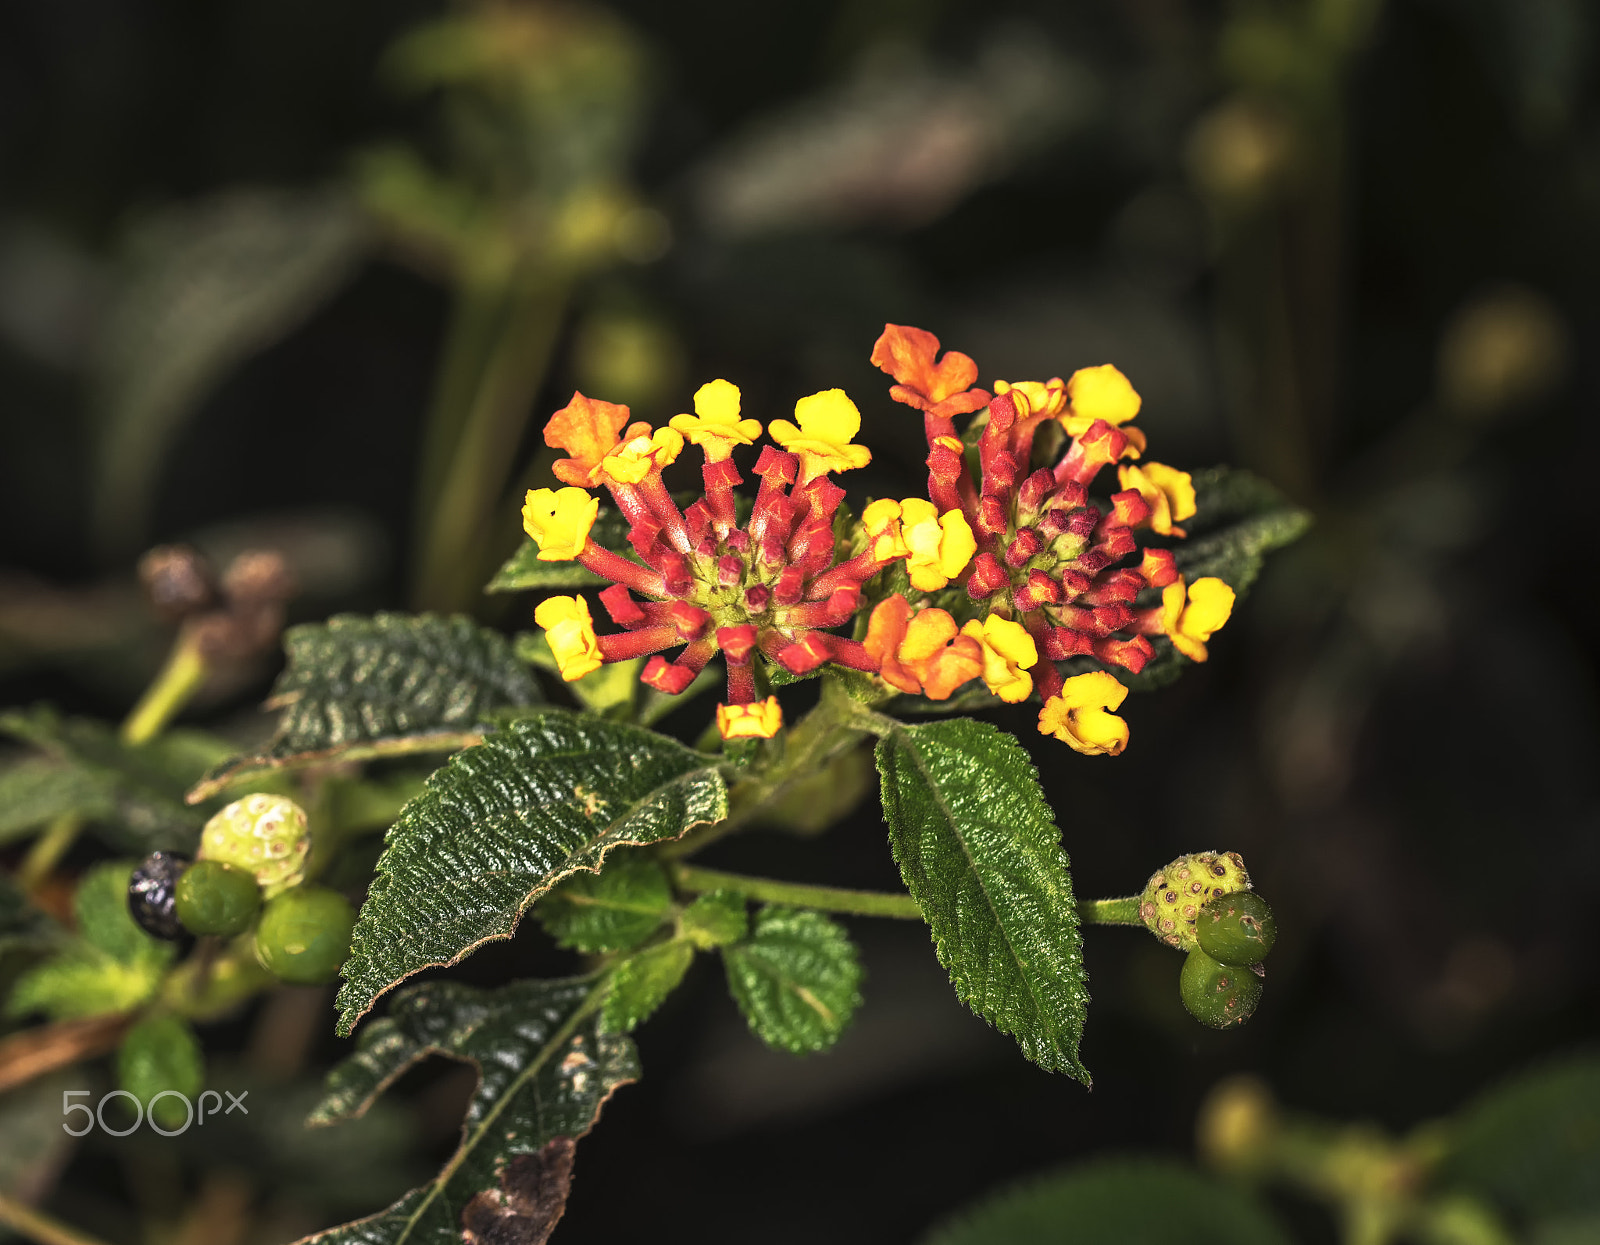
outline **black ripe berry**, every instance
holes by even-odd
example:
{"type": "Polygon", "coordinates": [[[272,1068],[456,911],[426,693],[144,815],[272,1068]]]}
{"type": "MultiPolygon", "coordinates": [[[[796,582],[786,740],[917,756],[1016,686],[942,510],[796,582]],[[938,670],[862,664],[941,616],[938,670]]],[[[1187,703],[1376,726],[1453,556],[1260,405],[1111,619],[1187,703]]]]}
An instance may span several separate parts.
{"type": "Polygon", "coordinates": [[[156,938],[172,941],[184,937],[185,931],[178,918],[175,908],[177,882],[191,863],[188,858],[177,853],[157,851],[148,856],[131,874],[128,892],[129,910],[135,922],[145,931],[156,938]]]}

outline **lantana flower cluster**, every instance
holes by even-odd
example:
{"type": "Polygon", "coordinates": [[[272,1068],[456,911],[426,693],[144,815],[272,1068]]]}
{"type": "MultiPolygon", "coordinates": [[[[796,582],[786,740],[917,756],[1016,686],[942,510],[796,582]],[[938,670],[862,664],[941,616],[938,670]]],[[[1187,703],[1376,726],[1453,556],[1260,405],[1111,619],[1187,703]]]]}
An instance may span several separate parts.
{"type": "Polygon", "coordinates": [[[995,395],[974,387],[977,365],[920,329],[889,325],[871,356],[896,381],[890,396],[922,412],[928,444],[929,496],[872,501],[844,540],[834,532],[844,492],[831,476],[868,465],[871,451],[854,443],[862,417],[845,392],[833,388],[798,400],[793,421],[771,420],[753,471],[761,482],[752,509],[741,522],[734,489],[743,482],[732,452],[757,443],[762,425],[743,415],[738,387],[713,380],[694,394],[694,414],[678,414],[663,429],[630,420],[629,408],[576,394],[545,428],[546,443],[569,454],[553,467],[564,488],[529,491],[522,517],[543,561],[575,560],[611,583],[598,600],[621,631],[600,635],[583,596],[548,597],[535,611],[564,679],[577,680],[605,663],[649,657],[640,679],[663,693],[681,693],[719,652],[727,667],[727,699],[716,712],[724,739],[772,737],[783,724],[778,700],[758,686],[756,653],[796,677],[829,663],[876,676],[896,691],[942,700],[975,679],[1003,701],[1043,700],[1038,728],[1083,753],[1116,753],[1126,745],[1128,727],[1114,713],[1127,691],[1105,668],[1064,678],[1055,663],[1078,657],[1138,672],[1154,653],[1149,636],[1165,634],[1186,657],[1205,660],[1205,643],[1231,612],[1233,591],[1216,578],[1186,584],[1167,549],[1138,547],[1137,528],[1179,538],[1196,505],[1189,475],[1143,458],[1144,436],[1128,425],[1140,400],[1123,375],[1109,364],[1045,382],[997,383],[995,395]],[[681,510],[661,476],[691,443],[702,452],[703,495],[681,510]],[[628,523],[632,559],[592,540],[603,485],[628,523]],[[1065,449],[1055,465],[1028,471],[1037,431],[1052,419],[1064,429],[1065,449]],[[1114,464],[1121,487],[1104,512],[1088,499],[1099,471],[1114,464]],[[953,420],[971,414],[976,477],[953,420]],[[1162,591],[1159,606],[1133,608],[1146,587],[1162,591]]]}

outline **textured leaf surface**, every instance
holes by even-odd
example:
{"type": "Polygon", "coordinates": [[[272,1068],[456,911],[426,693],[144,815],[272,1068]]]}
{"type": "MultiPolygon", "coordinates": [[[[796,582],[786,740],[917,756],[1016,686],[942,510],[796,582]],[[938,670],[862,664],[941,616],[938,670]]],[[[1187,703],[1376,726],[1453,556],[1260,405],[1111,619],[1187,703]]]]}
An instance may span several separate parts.
{"type": "Polygon", "coordinates": [[[89,818],[102,818],[112,813],[115,805],[106,784],[79,767],[39,757],[29,757],[0,772],[0,844],[19,838],[64,814],[77,814],[89,818]]]}
{"type": "Polygon", "coordinates": [[[1173,1163],[1108,1161],[1037,1180],[999,1194],[958,1215],[924,1239],[923,1245],[1168,1245],[1179,1238],[1187,1245],[1291,1245],[1291,1239],[1255,1199],[1228,1183],[1203,1177],[1173,1163]]]}
{"type": "Polygon", "coordinates": [[[490,992],[446,982],[430,983],[401,993],[387,1016],[366,1027],[356,1051],[329,1074],[326,1095],[308,1122],[327,1125],[362,1114],[386,1087],[425,1056],[439,1054],[473,1063],[480,1076],[466,1115],[460,1147],[435,1181],[413,1190],[380,1214],[304,1239],[322,1245],[460,1245],[469,1225],[480,1239],[543,1242],[563,1208],[572,1142],[589,1131],[610,1094],[639,1075],[636,1051],[627,1037],[600,1034],[590,1002],[595,983],[584,981],[521,981],[490,992]]]}
{"type": "Polygon", "coordinates": [[[108,862],[88,871],[79,885],[73,904],[79,935],[64,946],[57,955],[29,970],[15,984],[5,1007],[15,1017],[40,1010],[57,1020],[123,1011],[143,1003],[154,994],[177,951],[176,945],[151,938],[134,923],[127,906],[127,886],[134,866],[129,862],[108,862]]]}
{"type": "Polygon", "coordinates": [[[619,854],[609,859],[600,874],[579,873],[569,878],[536,905],[535,915],[547,932],[562,947],[591,953],[633,948],[651,936],[670,912],[673,902],[671,883],[660,865],[646,858],[619,854]]]}
{"type": "Polygon", "coordinates": [[[637,953],[618,965],[612,973],[601,1014],[601,1029],[609,1033],[628,1033],[646,1020],[682,981],[693,959],[695,948],[686,942],[672,941],[637,953]]]}
{"type": "Polygon", "coordinates": [[[612,848],[674,839],[694,826],[727,816],[727,787],[709,759],[653,731],[549,709],[505,726],[437,771],[391,829],[356,929],[338,1000],[340,1033],[347,1033],[378,996],[422,968],[456,962],[485,940],[510,936],[522,911],[564,878],[580,870],[597,871],[612,848]]]}
{"type": "Polygon", "coordinates": [[[1462,1113],[1452,1129],[1450,1149],[1440,1171],[1442,1181],[1488,1196],[1520,1217],[1533,1218],[1600,1213],[1600,1058],[1589,1056],[1532,1071],[1486,1094],[1462,1113]]]}
{"type": "Polygon", "coordinates": [[[899,728],[880,740],[877,750],[883,805],[893,851],[907,886],[929,922],[939,959],[949,972],[958,997],[981,1016],[1016,1038],[1024,1054],[1042,1067],[1090,1082],[1078,1055],[1088,998],[1076,908],[1064,849],[1029,756],[1014,739],[991,726],[967,718],[899,728]]]}
{"type": "Polygon", "coordinates": [[[859,987],[863,976],[854,945],[843,927],[816,911],[766,907],[757,913],[749,938],[722,950],[730,990],[753,1031],[771,1046],[798,1054],[823,1050],[836,1042],[861,1001],[859,987]]]}
{"type": "Polygon", "coordinates": [[[112,727],[92,719],[65,718],[43,706],[26,711],[16,710],[0,713],[0,732],[37,747],[48,762],[69,772],[83,802],[77,809],[58,809],[85,813],[98,835],[116,849],[146,853],[155,850],[193,851],[206,814],[185,804],[183,791],[208,766],[231,751],[225,743],[198,731],[172,731],[149,743],[133,747],[122,742],[112,727]]]}
{"type": "Polygon", "coordinates": [[[486,717],[494,710],[534,703],[542,698],[532,673],[515,657],[508,639],[464,617],[381,613],[372,616],[338,615],[323,623],[298,625],[284,633],[287,667],[272,691],[267,707],[283,711],[273,741],[262,754],[234,759],[208,774],[192,795],[200,799],[249,774],[304,764],[431,751],[451,751],[475,742],[486,717]]]}

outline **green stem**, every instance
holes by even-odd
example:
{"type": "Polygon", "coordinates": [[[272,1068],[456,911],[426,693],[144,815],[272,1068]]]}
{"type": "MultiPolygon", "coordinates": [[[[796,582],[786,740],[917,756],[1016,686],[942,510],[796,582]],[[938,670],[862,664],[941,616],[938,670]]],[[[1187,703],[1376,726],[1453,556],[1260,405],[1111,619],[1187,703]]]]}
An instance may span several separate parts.
{"type": "Polygon", "coordinates": [[[685,865],[676,865],[672,871],[673,880],[682,890],[699,892],[727,889],[761,901],[852,915],[922,920],[922,911],[910,895],[815,886],[740,875],[685,865]]]}
{"type": "Polygon", "coordinates": [[[0,1192],[0,1224],[41,1245],[106,1245],[97,1238],[81,1232],[0,1192]]]}
{"type": "Polygon", "coordinates": [[[1080,922],[1086,924],[1141,926],[1143,921],[1139,913],[1142,896],[1136,896],[1078,901],[1078,911],[1080,922]]]}
{"type": "Polygon", "coordinates": [[[181,630],[165,665],[124,722],[120,731],[123,742],[133,745],[146,743],[160,733],[181,710],[204,683],[208,673],[207,665],[194,635],[181,630]]]}
{"type": "Polygon", "coordinates": [[[84,824],[82,816],[75,813],[65,813],[55,819],[33,843],[19,868],[17,880],[24,892],[32,892],[51,874],[60,860],[70,848],[84,824]]]}

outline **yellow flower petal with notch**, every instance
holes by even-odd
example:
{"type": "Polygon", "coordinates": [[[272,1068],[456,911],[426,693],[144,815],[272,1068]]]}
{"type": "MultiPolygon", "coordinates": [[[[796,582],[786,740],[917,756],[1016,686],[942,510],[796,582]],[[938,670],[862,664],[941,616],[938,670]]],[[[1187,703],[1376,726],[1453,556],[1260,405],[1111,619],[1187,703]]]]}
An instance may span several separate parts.
{"type": "Polygon", "coordinates": [[[771,420],[768,431],[774,440],[801,459],[803,480],[809,480],[826,472],[850,470],[866,466],[871,460],[870,449],[850,443],[861,427],[860,411],[843,391],[836,388],[812,394],[797,401],[794,412],[799,426],[784,420],[771,420]]]}
{"type": "Polygon", "coordinates": [[[599,472],[602,477],[621,484],[637,484],[650,474],[671,464],[683,449],[684,437],[670,427],[651,431],[650,425],[641,423],[631,426],[625,439],[600,462],[599,472]]]}
{"type": "Polygon", "coordinates": [[[754,419],[741,419],[740,390],[730,382],[718,378],[703,385],[694,394],[695,415],[682,414],[672,417],[669,426],[693,444],[702,448],[709,463],[727,460],[735,445],[751,445],[761,435],[762,425],[754,419]]]}
{"type": "Polygon", "coordinates": [[[542,628],[563,680],[575,681],[599,668],[603,662],[589,609],[584,598],[555,596],[542,600],[535,612],[535,622],[542,628]]]}
{"type": "Polygon", "coordinates": [[[723,739],[758,738],[772,738],[782,726],[782,712],[776,696],[769,696],[766,700],[742,704],[719,704],[716,713],[718,729],[723,739]]]}
{"type": "Polygon", "coordinates": [[[543,488],[527,492],[522,514],[524,530],[539,546],[538,560],[549,561],[573,560],[582,552],[598,512],[599,500],[581,488],[569,486],[558,490],[543,488]]]}
{"type": "Polygon", "coordinates": [[[1154,461],[1139,465],[1118,466],[1118,478],[1122,488],[1137,490],[1152,510],[1146,521],[1152,530],[1160,534],[1184,536],[1187,532],[1174,524],[1193,517],[1196,512],[1196,493],[1190,474],[1154,461]]]}
{"type": "Polygon", "coordinates": [[[902,511],[900,503],[892,499],[878,499],[868,504],[862,514],[861,523],[869,540],[873,558],[881,561],[907,555],[910,551],[904,540],[901,521],[902,511]]]}
{"type": "Polygon", "coordinates": [[[1076,370],[1066,383],[1068,407],[1062,421],[1069,435],[1080,436],[1097,418],[1115,426],[1128,422],[1138,414],[1142,400],[1124,374],[1112,364],[1076,370]]]}
{"type": "Polygon", "coordinates": [[[995,394],[1011,394],[1017,409],[1017,415],[1019,419],[1038,414],[1054,417],[1059,415],[1065,408],[1068,400],[1065,385],[1061,378],[1055,377],[1048,382],[1026,381],[1020,382],[994,381],[995,394]]]}
{"type": "Polygon", "coordinates": [[[1127,695],[1127,689],[1106,671],[1096,671],[1066,679],[1060,692],[1046,702],[1039,715],[1038,728],[1041,733],[1054,737],[1083,755],[1119,755],[1126,746],[1129,734],[1126,722],[1110,711],[1118,708],[1127,695]]]}
{"type": "Polygon", "coordinates": [[[1164,588],[1162,598],[1162,628],[1179,652],[1197,663],[1208,659],[1206,643],[1229,619],[1236,600],[1235,590],[1217,577],[1203,577],[1186,586],[1182,578],[1164,588]]]}
{"type": "Polygon", "coordinates": [[[931,502],[918,498],[907,498],[901,502],[901,532],[909,551],[906,564],[912,585],[920,591],[929,592],[940,590],[963,571],[977,550],[976,539],[963,513],[957,509],[948,510],[941,516],[931,502]]]}
{"type": "Polygon", "coordinates": [[[1012,620],[991,615],[981,621],[971,620],[962,629],[962,634],[975,639],[983,649],[984,667],[982,676],[987,689],[1005,702],[1016,703],[1024,700],[1032,693],[1033,679],[1027,671],[1039,662],[1037,647],[1033,638],[1022,625],[1012,620]]]}

